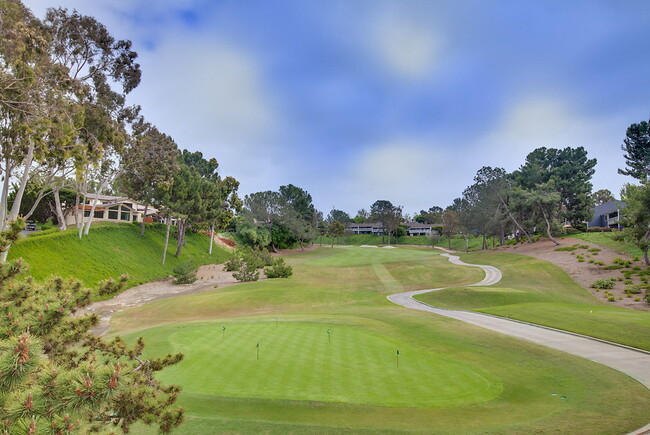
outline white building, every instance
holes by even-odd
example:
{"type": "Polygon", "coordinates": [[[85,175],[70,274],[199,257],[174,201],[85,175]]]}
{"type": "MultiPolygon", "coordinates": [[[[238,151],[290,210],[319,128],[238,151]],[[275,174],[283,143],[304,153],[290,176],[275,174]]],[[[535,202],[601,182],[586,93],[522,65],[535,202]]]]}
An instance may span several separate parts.
{"type": "MultiPolygon", "coordinates": [[[[85,204],[79,206],[79,209],[83,209],[84,217],[89,217],[91,213],[93,201],[97,200],[93,216],[93,222],[113,222],[117,223],[124,222],[153,222],[152,216],[159,211],[151,206],[147,207],[147,216],[144,216],[145,206],[138,203],[126,197],[120,197],[105,195],[87,194],[85,204]]],[[[75,225],[75,213],[76,209],[74,206],[66,211],[65,216],[66,225],[75,225]]]]}

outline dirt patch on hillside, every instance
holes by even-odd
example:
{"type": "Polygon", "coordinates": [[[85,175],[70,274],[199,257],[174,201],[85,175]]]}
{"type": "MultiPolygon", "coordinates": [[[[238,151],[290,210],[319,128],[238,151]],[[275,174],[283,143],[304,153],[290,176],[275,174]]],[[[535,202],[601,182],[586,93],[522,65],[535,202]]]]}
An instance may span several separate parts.
{"type": "MultiPolygon", "coordinates": [[[[603,262],[605,266],[612,265],[614,259],[618,257],[632,262],[632,267],[638,266],[645,269],[645,265],[640,261],[635,262],[628,256],[619,253],[610,248],[576,239],[570,238],[564,238],[561,245],[557,246],[547,239],[541,239],[535,243],[523,243],[513,246],[500,247],[495,250],[517,253],[548,261],[560,267],[578,283],[587,289],[599,299],[617,306],[640,310],[650,311],[650,305],[643,301],[643,294],[627,297],[624,291],[625,284],[621,270],[629,270],[631,269],[605,270],[602,266],[589,262],[590,260],[603,262]],[[598,292],[590,287],[593,282],[599,279],[611,279],[616,279],[615,287],[608,291],[615,296],[615,302],[609,302],[603,291],[598,292]],[[589,249],[578,249],[574,251],[556,251],[555,249],[574,245],[586,245],[589,249]],[[599,252],[587,252],[592,248],[599,248],[599,252]],[[578,255],[583,256],[584,262],[578,262],[578,255]],[[639,297],[640,301],[635,301],[634,297],[639,297]]],[[[636,285],[640,283],[638,276],[633,275],[632,280],[636,285]]]]}
{"type": "Polygon", "coordinates": [[[175,285],[171,277],[164,280],[155,281],[130,288],[109,300],[96,302],[81,310],[79,314],[96,313],[100,318],[100,323],[93,331],[100,336],[108,330],[110,319],[114,313],[155,301],[183,295],[198,293],[214,289],[227,287],[238,283],[231,273],[224,271],[222,264],[200,266],[197,272],[197,281],[191,284],[175,285]]]}

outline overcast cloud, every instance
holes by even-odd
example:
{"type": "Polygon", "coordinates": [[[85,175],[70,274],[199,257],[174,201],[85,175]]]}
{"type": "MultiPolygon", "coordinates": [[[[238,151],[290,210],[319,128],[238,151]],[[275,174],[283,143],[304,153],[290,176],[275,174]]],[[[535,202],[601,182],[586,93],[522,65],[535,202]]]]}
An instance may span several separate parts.
{"type": "Polygon", "coordinates": [[[220,162],[222,173],[240,179],[242,194],[277,188],[289,182],[309,190],[317,207],[326,213],[334,206],[353,214],[378,199],[389,199],[411,213],[435,205],[446,206],[463,191],[481,165],[499,166],[511,171],[523,163],[525,156],[536,147],[584,146],[598,161],[593,189],[607,188],[616,194],[628,179],[615,173],[624,163],[620,146],[629,124],[650,118],[650,58],[645,55],[650,37],[650,1],[542,1],[536,2],[328,0],[316,1],[245,1],[31,0],[24,2],[41,18],[48,6],[64,6],[98,18],[118,38],[132,40],[143,69],[143,81],[128,100],[143,107],[143,114],[184,148],[198,150],[220,162]]]}

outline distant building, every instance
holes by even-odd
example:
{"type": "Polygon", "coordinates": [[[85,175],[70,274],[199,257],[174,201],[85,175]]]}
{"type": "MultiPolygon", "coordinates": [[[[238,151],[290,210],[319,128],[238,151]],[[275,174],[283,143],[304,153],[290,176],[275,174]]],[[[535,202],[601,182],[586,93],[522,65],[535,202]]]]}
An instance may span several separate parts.
{"type": "MultiPolygon", "coordinates": [[[[356,223],[348,223],[346,226],[346,230],[354,234],[361,234],[384,235],[384,226],[380,223],[364,223],[360,224],[356,223]]],[[[407,222],[401,224],[407,227],[407,236],[417,236],[422,235],[429,236],[433,233],[435,233],[434,227],[439,226],[434,224],[422,224],[414,222],[407,222]]]]}
{"type": "Polygon", "coordinates": [[[628,205],[623,201],[617,200],[613,200],[597,206],[593,210],[593,216],[591,221],[587,225],[587,227],[598,227],[621,228],[620,221],[620,210],[628,205]]]}
{"type": "MultiPolygon", "coordinates": [[[[86,194],[86,203],[77,207],[83,209],[84,217],[88,218],[92,210],[93,201],[97,199],[95,210],[93,216],[93,222],[143,222],[153,222],[153,216],[159,212],[156,208],[149,206],[147,209],[147,215],[144,217],[145,206],[138,203],[126,197],[119,197],[106,195],[86,194]]],[[[75,225],[75,213],[77,208],[74,206],[66,211],[65,216],[66,225],[75,225]]]]}
{"type": "Polygon", "coordinates": [[[348,223],[346,226],[346,230],[351,232],[354,234],[365,234],[380,235],[384,235],[384,229],[383,224],[379,223],[360,223],[362,224],[354,223],[348,223]]]}

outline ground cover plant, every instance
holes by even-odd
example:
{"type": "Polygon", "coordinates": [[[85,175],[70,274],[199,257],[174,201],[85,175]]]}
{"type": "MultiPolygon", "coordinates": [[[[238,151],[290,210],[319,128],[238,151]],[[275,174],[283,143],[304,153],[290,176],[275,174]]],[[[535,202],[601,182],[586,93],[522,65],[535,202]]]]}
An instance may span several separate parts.
{"type": "MultiPolygon", "coordinates": [[[[481,270],[455,266],[428,248],[326,248],[286,257],[294,272],[289,279],[260,281],[157,302],[119,313],[113,319],[111,333],[130,332],[130,339],[145,335],[150,352],[184,352],[185,358],[177,370],[161,374],[178,379],[185,388],[178,401],[185,407],[188,419],[177,433],[194,434],[223,432],[308,433],[375,433],[402,431],[437,432],[493,432],[526,433],[539,430],[577,433],[596,427],[603,433],[629,431],[645,424],[650,405],[650,393],[638,383],[617,372],[591,362],[453,320],[395,306],[385,299],[388,294],[409,289],[461,285],[482,279],[481,270]],[[458,377],[447,372],[451,366],[459,368],[458,377]]],[[[134,433],[151,433],[143,426],[134,433]]]]}
{"type": "Polygon", "coordinates": [[[611,306],[597,300],[586,290],[576,283],[558,267],[546,262],[529,257],[506,253],[484,253],[461,255],[464,262],[494,265],[502,270],[503,278],[497,285],[481,288],[476,287],[454,288],[418,296],[419,299],[438,307],[474,310],[558,328],[640,348],[650,351],[650,312],[632,310],[611,306]]]}
{"type": "Polygon", "coordinates": [[[75,229],[54,233],[39,237],[21,239],[14,244],[9,254],[9,259],[23,258],[30,266],[29,274],[38,280],[43,280],[53,275],[65,278],[78,278],[87,286],[95,287],[101,279],[114,278],[126,273],[129,277],[126,287],[167,277],[173,274],[173,269],[188,262],[193,269],[202,264],[221,263],[229,256],[225,249],[217,246],[213,247],[212,255],[208,254],[209,238],[199,234],[190,233],[186,234],[186,245],[179,259],[173,256],[174,248],[170,245],[165,266],[161,264],[161,260],[165,231],[163,226],[150,225],[142,238],[139,233],[139,224],[111,224],[94,227],[87,236],[80,240],[75,229]]]}

